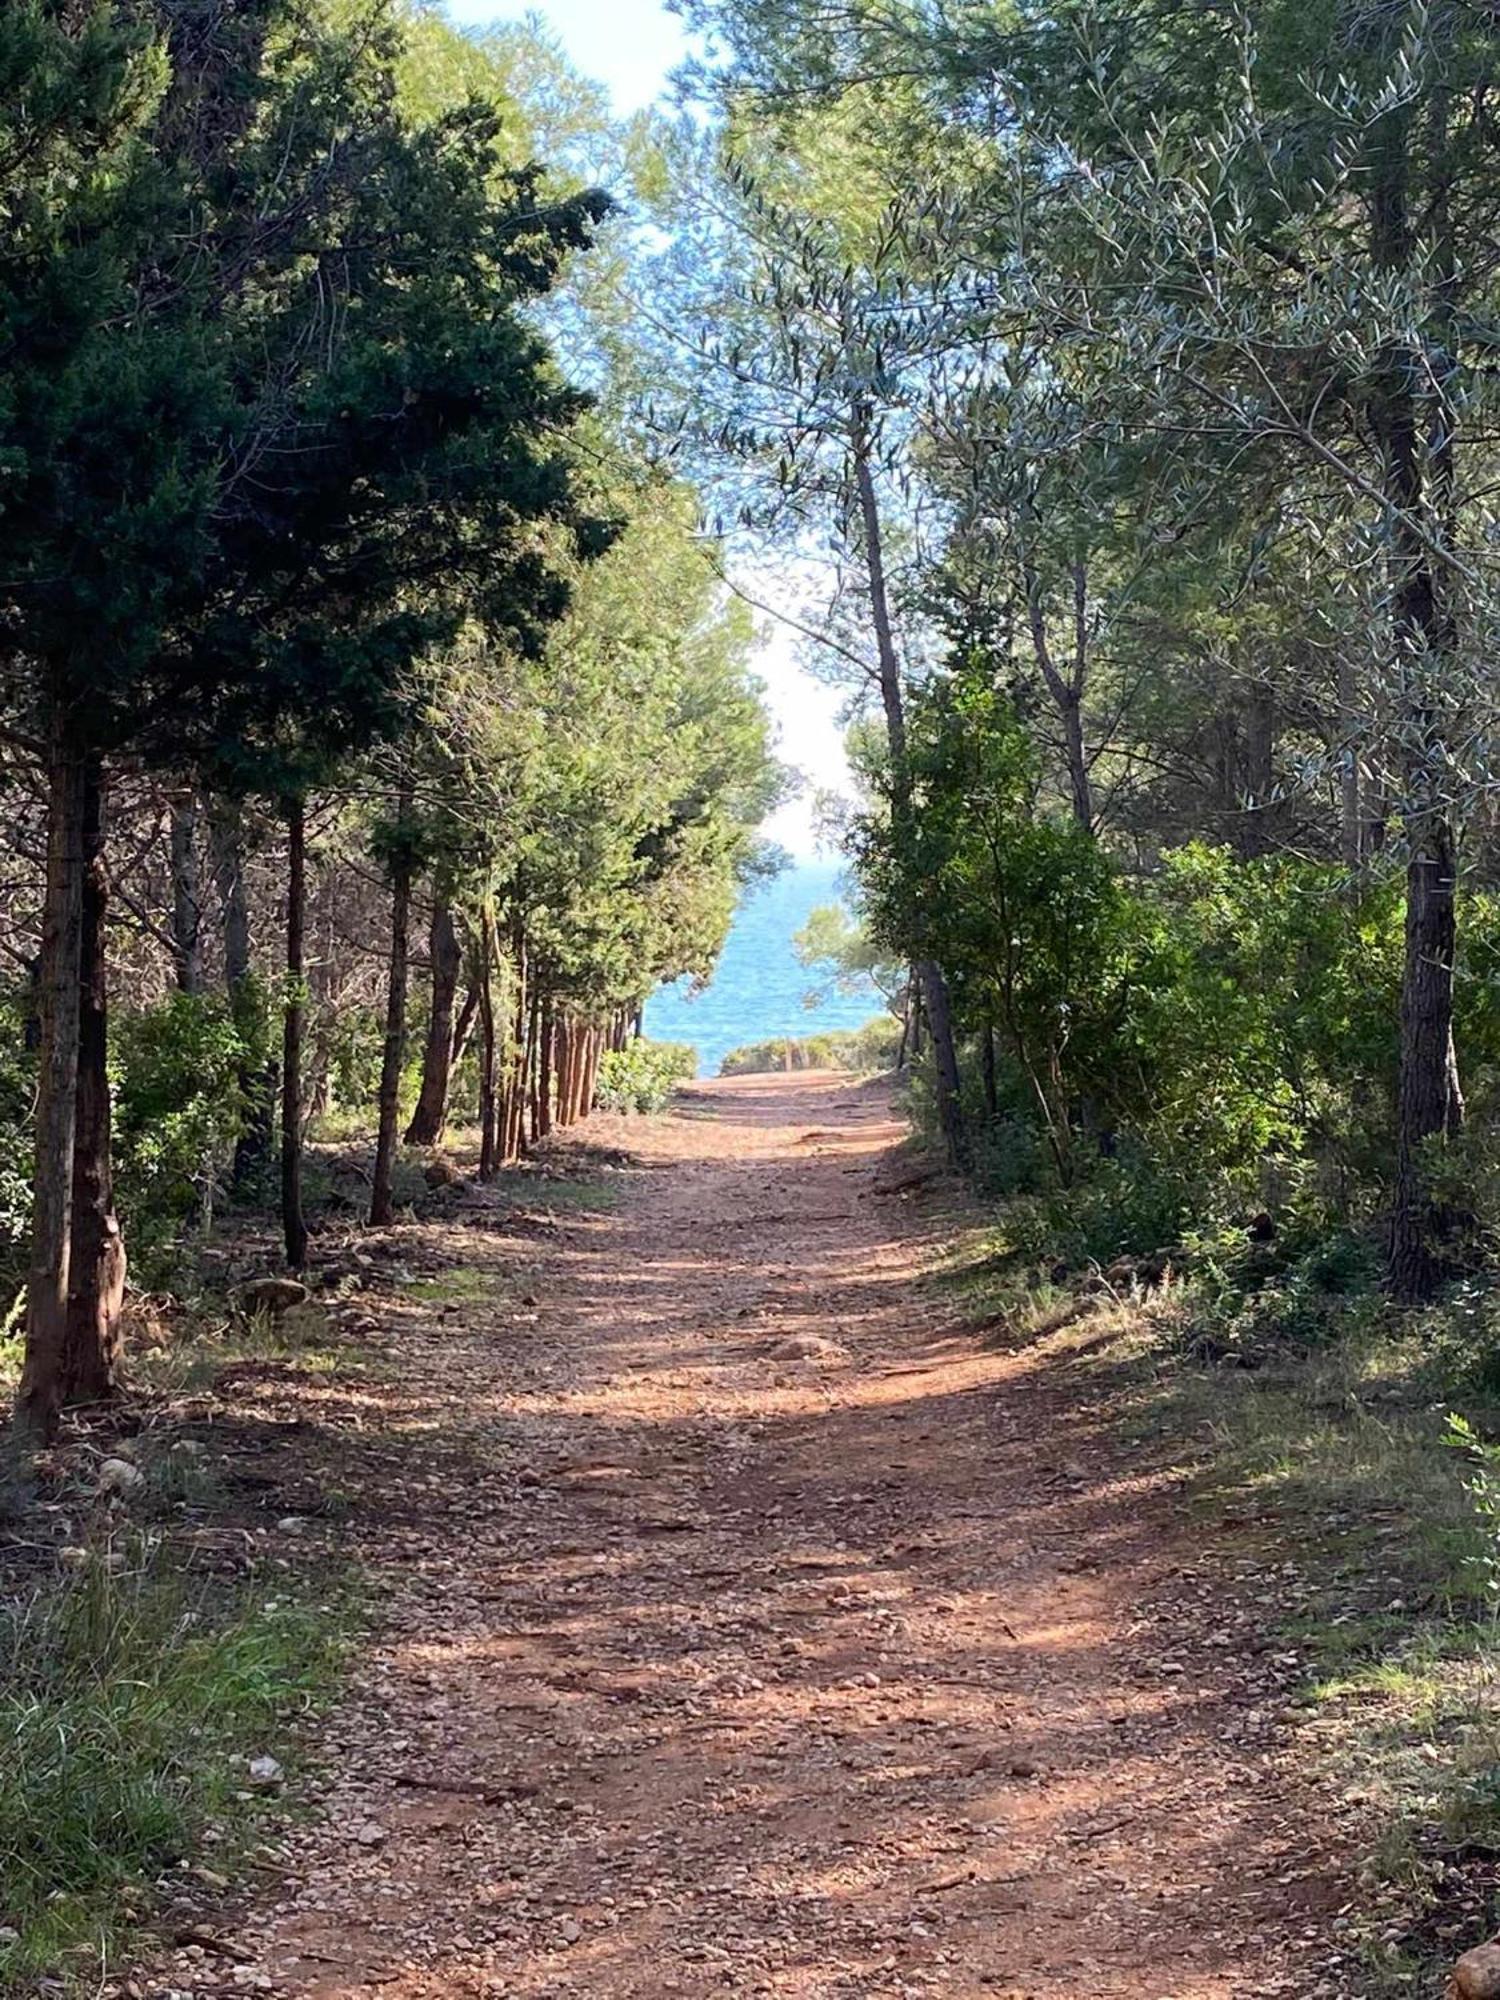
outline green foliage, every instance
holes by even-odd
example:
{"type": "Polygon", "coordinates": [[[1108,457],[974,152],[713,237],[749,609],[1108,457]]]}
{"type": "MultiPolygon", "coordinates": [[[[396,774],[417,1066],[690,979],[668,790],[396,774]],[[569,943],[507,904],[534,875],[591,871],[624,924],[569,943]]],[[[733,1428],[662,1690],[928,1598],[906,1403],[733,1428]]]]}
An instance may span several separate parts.
{"type": "Polygon", "coordinates": [[[866,924],[851,915],[841,902],[814,908],[792,942],[798,961],[815,974],[819,982],[805,997],[805,1005],[816,1006],[830,994],[865,998],[875,993],[891,1005],[905,984],[905,968],[878,949],[866,924]]]}
{"type": "Polygon", "coordinates": [[[688,1044],[658,1042],[636,1037],[621,1050],[607,1050],[600,1061],[596,1096],[600,1108],[619,1113],[655,1113],[664,1109],[677,1085],[691,1079],[697,1072],[697,1051],[688,1044]]]}
{"type": "Polygon", "coordinates": [[[1500,1445],[1481,1437],[1471,1422],[1459,1413],[1449,1413],[1444,1443],[1462,1452],[1471,1467],[1464,1483],[1473,1506],[1481,1547],[1469,1561],[1493,1616],[1500,1616],[1500,1445]]]}
{"type": "Polygon", "coordinates": [[[116,1017],[111,1056],[115,1094],[119,1201],[125,1223],[138,1244],[155,1248],[172,1235],[205,1194],[245,1125],[244,1080],[265,1057],[267,1010],[254,991],[238,995],[234,1007],[214,995],[175,993],[157,1007],[116,1017]]]}
{"type": "Polygon", "coordinates": [[[91,1552],[76,1574],[0,1617],[0,1730],[7,1752],[0,1764],[0,1909],[20,1940],[0,1947],[0,1986],[15,1991],[81,1942],[97,1948],[117,1916],[122,1888],[145,1892],[166,1868],[191,1856],[206,1828],[247,1810],[235,1801],[244,1784],[243,1759],[266,1751],[290,1764],[289,1731],[308,1703],[326,1692],[340,1658],[343,1618],[337,1606],[269,1596],[261,1582],[233,1594],[193,1592],[161,1561],[136,1548],[113,1552],[119,1574],[104,1551],[91,1552]]]}
{"type": "Polygon", "coordinates": [[[36,1057],[27,1044],[28,995],[13,989],[0,994],[0,1283],[7,1287],[6,1305],[13,1290],[24,1282],[32,1206],[32,1142],[31,1121],[36,1079],[36,1057]]]}
{"type": "MultiPolygon", "coordinates": [[[[340,1008],[334,1017],[318,1024],[318,1034],[324,1050],[330,1097],[335,1107],[348,1107],[363,1116],[373,1102],[379,1082],[384,1040],[384,1025],[381,1016],[373,1007],[348,1005],[340,1008]]],[[[403,1100],[410,1092],[403,1089],[403,1100]]]]}
{"type": "MultiPolygon", "coordinates": [[[[1076,1265],[1233,1228],[1268,1209],[1283,1247],[1373,1229],[1388,1200],[1395,1143],[1394,1084],[1403,947],[1400,879],[1372,870],[1358,883],[1333,865],[1186,843],[1130,875],[1090,831],[1047,807],[1036,752],[1013,701],[983,678],[957,669],[914,705],[911,758],[922,811],[901,845],[889,816],[871,810],[859,823],[860,861],[875,938],[897,958],[940,957],[960,1021],[970,1030],[964,1093],[976,1128],[972,1162],[982,1185],[1025,1202],[1010,1217],[1018,1254],[1076,1265]],[[994,1076],[981,1090],[978,1051],[986,1033],[996,1049],[994,1076]]],[[[1474,891],[1461,898],[1456,1028],[1468,1056],[1471,1102],[1488,1105],[1500,1078],[1500,1026],[1492,974],[1500,937],[1500,900],[1474,891]]],[[[1429,1179],[1454,1218],[1500,1213],[1488,1118],[1476,1116],[1460,1142],[1437,1143],[1429,1179]]],[[[1454,1225],[1452,1258],[1483,1256],[1482,1230],[1454,1225]]]]}
{"type": "Polygon", "coordinates": [[[723,1057],[719,1074],[729,1076],[789,1070],[845,1070],[858,1074],[872,1074],[893,1068],[900,1045],[900,1025],[889,1016],[880,1014],[857,1030],[831,1030],[805,1037],[780,1037],[734,1049],[723,1057]]]}

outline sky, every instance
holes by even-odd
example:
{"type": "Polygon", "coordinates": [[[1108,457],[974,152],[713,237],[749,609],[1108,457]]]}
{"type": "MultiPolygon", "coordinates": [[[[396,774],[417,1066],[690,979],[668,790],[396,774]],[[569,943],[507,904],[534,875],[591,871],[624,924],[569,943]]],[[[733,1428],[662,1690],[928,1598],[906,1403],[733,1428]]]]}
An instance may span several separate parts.
{"type": "MultiPolygon", "coordinates": [[[[625,114],[654,102],[688,46],[680,21],[653,0],[547,0],[540,6],[516,0],[447,0],[450,17],[466,27],[539,14],[560,37],[579,71],[607,87],[617,112],[625,114]]],[[[763,618],[767,639],[755,663],[777,726],[779,755],[804,777],[802,793],[776,812],[763,830],[795,855],[807,857],[817,851],[813,820],[815,791],[851,792],[838,718],[843,697],[813,678],[798,663],[803,643],[788,627],[763,618]]],[[[762,570],[740,582],[758,601],[774,605],[779,596],[790,601],[792,584],[762,570]]]]}

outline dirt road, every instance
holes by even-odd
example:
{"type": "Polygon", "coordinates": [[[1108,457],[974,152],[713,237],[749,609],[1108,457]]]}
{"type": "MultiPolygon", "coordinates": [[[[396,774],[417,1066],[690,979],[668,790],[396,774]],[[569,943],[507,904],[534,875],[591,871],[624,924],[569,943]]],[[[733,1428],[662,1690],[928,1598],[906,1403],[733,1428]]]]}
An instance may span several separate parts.
{"type": "Polygon", "coordinates": [[[878,1087],[787,1076],[700,1086],[670,1119],[594,1124],[587,1139],[632,1151],[590,1191],[517,1209],[514,1195],[465,1194],[447,1219],[397,1232],[418,1282],[391,1289],[372,1380],[329,1385],[317,1418],[344,1457],[352,1520],[306,1533],[353,1540],[385,1592],[371,1651],[330,1730],[327,1816],[292,1836],[285,1878],[242,1914],[237,1964],[191,1948],[171,1972],[180,1989],[332,1996],[783,1996],[1009,1995],[1015,2000],[1218,2000],[1353,1993],[1326,1955],[1341,1886],[1280,1742],[1279,1693],[1290,1667],[1195,1564],[1173,1482],[1134,1452],[1078,1367],[989,1351],[922,1274],[931,1193],[888,1193],[898,1128],[878,1087]]]}

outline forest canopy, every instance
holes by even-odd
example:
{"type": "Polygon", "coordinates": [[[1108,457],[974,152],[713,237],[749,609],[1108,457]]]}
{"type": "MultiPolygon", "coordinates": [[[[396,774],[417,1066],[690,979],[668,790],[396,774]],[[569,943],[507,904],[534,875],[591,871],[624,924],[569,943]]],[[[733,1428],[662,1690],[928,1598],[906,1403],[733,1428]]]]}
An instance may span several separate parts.
{"type": "Polygon", "coordinates": [[[602,371],[589,273],[631,225],[579,166],[613,142],[600,103],[538,30],[468,40],[435,15],[391,5],[61,6],[25,0],[0,25],[0,523],[5,772],[13,828],[0,921],[11,979],[5,1253],[27,1315],[20,1412],[45,1434],[64,1405],[109,1397],[119,1380],[127,1239],[150,1260],[277,1172],[286,1258],[298,1270],[310,1254],[302,1172],[309,1118],[368,1103],[379,1118],[370,1218],[389,1221],[399,1146],[438,1140],[459,1091],[479,1124],[484,1174],[590,1103],[600,1062],[660,978],[708,970],[758,851],[756,829],[782,784],[750,662],[752,621],[725,589],[691,489],[642,449],[602,371]],[[409,1025],[414,936],[422,981],[409,1025]]]}

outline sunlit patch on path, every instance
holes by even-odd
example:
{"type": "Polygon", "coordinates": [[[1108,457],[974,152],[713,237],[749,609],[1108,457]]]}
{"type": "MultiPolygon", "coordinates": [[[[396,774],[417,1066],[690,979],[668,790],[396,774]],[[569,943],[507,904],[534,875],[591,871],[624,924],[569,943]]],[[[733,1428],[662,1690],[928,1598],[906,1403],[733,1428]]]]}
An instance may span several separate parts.
{"type": "Polygon", "coordinates": [[[383,1353],[384,1389],[357,1421],[392,1447],[348,1527],[387,1595],[371,1654],[329,1734],[326,1815],[291,1837],[283,1883],[243,1913],[233,1962],[198,1953],[174,1967],[179,1988],[324,1996],[547,1996],[1000,1994],[1023,2000],[1236,2000],[1322,1991],[1308,1958],[1341,1888],[1278,1745],[1254,1648],[1227,1644],[1177,1534],[1172,1487],[1034,1359],[987,1352],[919,1278],[939,1193],[893,1194],[889,1150],[902,1134],[879,1087],[799,1075],[695,1087],[674,1118],[590,1128],[635,1156],[612,1206],[560,1206],[541,1227],[484,1198],[412,1233],[473,1277],[415,1288],[383,1353]]]}

